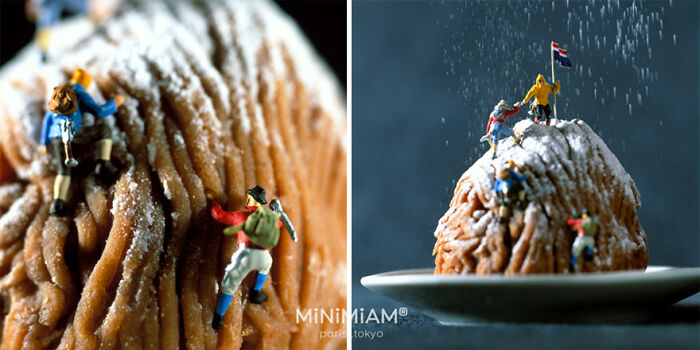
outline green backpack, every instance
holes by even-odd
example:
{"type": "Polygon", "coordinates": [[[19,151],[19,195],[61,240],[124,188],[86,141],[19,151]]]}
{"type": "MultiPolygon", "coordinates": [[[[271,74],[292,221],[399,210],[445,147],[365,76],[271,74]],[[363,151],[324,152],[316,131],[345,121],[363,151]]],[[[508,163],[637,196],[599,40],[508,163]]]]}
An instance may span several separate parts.
{"type": "Polygon", "coordinates": [[[266,207],[260,206],[256,211],[249,215],[243,225],[242,229],[248,237],[251,242],[260,247],[266,249],[270,249],[277,245],[280,234],[277,215],[273,211],[266,207]]]}

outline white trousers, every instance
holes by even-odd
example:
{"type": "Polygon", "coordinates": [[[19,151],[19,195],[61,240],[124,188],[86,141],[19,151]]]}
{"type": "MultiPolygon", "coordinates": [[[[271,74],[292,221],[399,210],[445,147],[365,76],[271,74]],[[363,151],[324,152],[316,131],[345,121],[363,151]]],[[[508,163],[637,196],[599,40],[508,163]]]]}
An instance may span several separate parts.
{"type": "Polygon", "coordinates": [[[253,270],[263,274],[268,274],[272,264],[272,258],[268,250],[247,248],[239,246],[231,258],[231,263],[227,265],[221,287],[221,293],[232,295],[246,276],[253,270]]]}
{"type": "Polygon", "coordinates": [[[595,252],[595,241],[593,236],[584,235],[580,235],[576,237],[576,238],[573,244],[572,251],[572,255],[575,257],[579,257],[584,248],[590,247],[595,252]]]}

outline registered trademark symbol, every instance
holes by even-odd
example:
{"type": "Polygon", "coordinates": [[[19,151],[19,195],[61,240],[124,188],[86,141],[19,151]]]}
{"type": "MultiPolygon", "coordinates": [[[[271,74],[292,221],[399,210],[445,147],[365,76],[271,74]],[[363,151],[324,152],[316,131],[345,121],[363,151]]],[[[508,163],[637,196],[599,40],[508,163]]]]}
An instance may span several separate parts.
{"type": "Polygon", "coordinates": [[[406,316],[408,312],[407,313],[407,309],[406,307],[402,307],[398,309],[399,313],[399,316],[406,316]]]}

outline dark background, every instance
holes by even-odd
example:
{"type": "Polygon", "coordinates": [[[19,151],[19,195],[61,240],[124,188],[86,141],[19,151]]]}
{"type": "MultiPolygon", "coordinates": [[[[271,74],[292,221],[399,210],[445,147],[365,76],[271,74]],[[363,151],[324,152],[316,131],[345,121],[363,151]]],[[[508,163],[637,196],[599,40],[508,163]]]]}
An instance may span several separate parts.
{"type": "MultiPolygon", "coordinates": [[[[623,2],[600,15],[600,2],[580,1],[545,3],[496,1],[486,2],[353,2],[352,32],[353,68],[352,219],[353,303],[355,308],[391,308],[401,306],[360,286],[361,276],[399,269],[432,267],[435,224],[447,209],[458,178],[489,147],[478,139],[483,135],[491,108],[502,98],[511,104],[523,98],[539,72],[550,80],[549,45],[552,39],[567,50],[576,70],[555,69],[563,88],[557,103],[560,118],[582,118],[597,132],[631,175],[641,195],[642,207],[637,213],[648,238],[651,265],[700,266],[698,166],[698,80],[698,4],[694,1],[623,2]],[[633,52],[624,44],[614,49],[620,21],[622,42],[636,40],[633,52]],[[641,16],[650,29],[634,27],[641,16]]],[[[624,348],[659,348],[659,341],[668,333],[676,336],[676,344],[699,348],[697,315],[687,328],[591,328],[570,326],[532,327],[440,327],[433,321],[419,315],[396,328],[357,325],[386,333],[383,341],[352,339],[359,348],[412,346],[418,348],[439,342],[442,347],[483,347],[491,341],[494,348],[512,348],[518,341],[504,334],[517,334],[534,339],[526,348],[597,348],[602,344],[624,348]],[[599,337],[595,342],[582,340],[599,337]]],[[[528,115],[522,112],[508,120],[510,126],[528,115]]]]}
{"type": "MultiPolygon", "coordinates": [[[[346,12],[347,6],[345,1],[309,0],[299,0],[295,1],[276,1],[279,6],[293,18],[294,18],[319,53],[326,61],[335,74],[343,88],[346,88],[347,66],[347,17],[346,12]]],[[[34,31],[34,24],[28,21],[24,14],[24,0],[0,0],[0,66],[11,59],[19,50],[33,39],[34,31]]]]}

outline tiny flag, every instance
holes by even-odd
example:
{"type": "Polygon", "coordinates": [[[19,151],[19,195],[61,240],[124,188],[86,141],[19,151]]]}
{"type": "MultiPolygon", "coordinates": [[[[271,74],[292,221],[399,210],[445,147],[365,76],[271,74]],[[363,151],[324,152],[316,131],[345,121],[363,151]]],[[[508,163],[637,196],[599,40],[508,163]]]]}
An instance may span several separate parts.
{"type": "Polygon", "coordinates": [[[572,66],[570,61],[568,58],[567,51],[558,47],[560,46],[556,43],[552,42],[552,48],[553,56],[554,60],[558,61],[562,67],[571,68],[572,66]]]}

